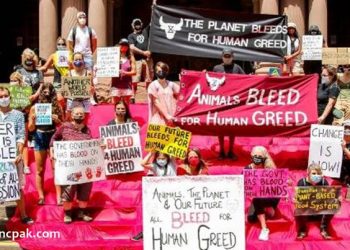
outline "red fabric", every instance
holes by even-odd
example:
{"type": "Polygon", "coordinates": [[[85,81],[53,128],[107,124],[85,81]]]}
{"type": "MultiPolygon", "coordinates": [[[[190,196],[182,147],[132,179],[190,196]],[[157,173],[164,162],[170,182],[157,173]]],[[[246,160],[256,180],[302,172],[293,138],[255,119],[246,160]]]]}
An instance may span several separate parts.
{"type": "Polygon", "coordinates": [[[187,71],[182,71],[181,82],[181,89],[177,106],[177,111],[175,115],[177,119],[176,123],[183,128],[197,134],[208,135],[266,136],[293,136],[304,137],[309,135],[310,125],[317,121],[317,107],[316,98],[318,75],[312,75],[289,77],[274,77],[249,75],[221,74],[223,73],[187,71]],[[233,124],[222,122],[224,118],[234,118],[233,124]],[[208,117],[214,117],[217,112],[218,119],[214,122],[211,118],[208,122],[208,117]],[[193,118],[197,119],[199,123],[193,123],[193,118]],[[301,96],[297,99],[298,94],[301,96]],[[289,99],[289,91],[291,95],[289,99]]]}
{"type": "MultiPolygon", "coordinates": [[[[143,248],[142,241],[134,242],[130,240],[130,236],[135,235],[142,224],[141,180],[144,173],[117,175],[113,179],[94,183],[88,207],[91,211],[94,221],[90,223],[76,222],[66,226],[63,222],[63,208],[56,206],[54,186],[50,162],[46,161],[45,184],[45,206],[35,205],[38,198],[35,187],[35,166],[32,150],[30,156],[32,174],[26,176],[25,196],[28,214],[35,220],[35,224],[29,227],[30,231],[34,233],[40,231],[58,231],[62,234],[60,239],[22,239],[18,241],[23,248],[36,250],[47,249],[79,249],[94,250],[98,249],[139,250],[143,248]]],[[[296,235],[292,201],[283,199],[279,206],[279,212],[274,220],[268,220],[267,224],[270,229],[270,240],[266,242],[257,241],[260,230],[259,225],[246,223],[246,242],[248,250],[274,249],[283,250],[318,249],[350,249],[350,204],[346,200],[342,204],[342,208],[332,221],[332,232],[337,238],[333,241],[322,241],[317,225],[311,224],[308,239],[301,242],[295,241],[296,235]]],[[[222,161],[216,161],[218,146],[216,137],[193,136],[191,146],[195,146],[200,148],[206,161],[209,163],[209,175],[240,174],[243,168],[249,161],[249,151],[254,145],[263,144],[273,151],[272,156],[279,166],[291,169],[290,176],[294,185],[288,188],[293,195],[295,183],[304,176],[307,159],[307,150],[308,140],[293,138],[279,138],[276,142],[275,138],[236,138],[235,145],[235,150],[240,160],[233,162],[228,160],[222,161]]],[[[133,117],[139,122],[141,129],[141,137],[144,141],[147,116],[147,105],[131,105],[133,117]]],[[[19,223],[18,213],[7,224],[8,230],[22,230],[27,227],[19,223]]],[[[106,122],[100,120],[100,123],[106,124],[110,118],[114,116],[109,106],[98,107],[100,114],[104,114],[106,122]]],[[[97,120],[93,112],[91,117],[96,123],[89,123],[92,130],[97,131],[97,120]]],[[[245,205],[247,209],[251,201],[247,200],[245,205]]]]}

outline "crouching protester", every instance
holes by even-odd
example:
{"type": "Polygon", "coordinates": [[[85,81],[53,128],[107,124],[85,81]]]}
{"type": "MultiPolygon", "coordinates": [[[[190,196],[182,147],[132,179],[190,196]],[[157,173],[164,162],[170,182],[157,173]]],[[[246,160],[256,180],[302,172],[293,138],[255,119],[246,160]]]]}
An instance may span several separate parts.
{"type": "MultiPolygon", "coordinates": [[[[332,214],[324,214],[322,215],[305,215],[295,216],[296,223],[297,227],[297,240],[301,240],[305,238],[307,234],[307,221],[315,221],[320,222],[320,232],[323,238],[327,240],[333,239],[328,230],[330,222],[334,215],[332,214]]],[[[327,186],[329,185],[326,179],[323,177],[321,167],[316,164],[311,164],[307,170],[307,177],[300,179],[297,184],[298,187],[317,186],[327,186]]]]}
{"type": "Polygon", "coordinates": [[[31,218],[27,216],[25,207],[24,192],[23,190],[25,185],[25,179],[23,171],[23,153],[25,137],[25,128],[24,115],[19,111],[10,108],[10,91],[6,88],[0,86],[0,122],[9,122],[13,123],[14,127],[17,147],[17,156],[14,163],[0,163],[3,164],[15,164],[16,166],[18,176],[20,192],[20,199],[16,201],[18,209],[20,213],[21,218],[21,222],[28,225],[35,223],[31,218]]]}
{"type": "MultiPolygon", "coordinates": [[[[92,217],[89,216],[86,210],[92,187],[92,182],[87,183],[72,185],[61,185],[61,199],[63,203],[64,213],[64,222],[68,224],[72,222],[72,203],[75,195],[77,195],[78,205],[79,209],[77,219],[82,220],[88,222],[92,221],[92,217]]],[[[85,115],[83,106],[77,106],[72,109],[72,121],[70,122],[63,123],[63,125],[57,129],[51,140],[50,145],[51,156],[54,157],[53,150],[53,145],[55,141],[75,141],[88,140],[92,139],[90,131],[84,123],[85,115]]]]}

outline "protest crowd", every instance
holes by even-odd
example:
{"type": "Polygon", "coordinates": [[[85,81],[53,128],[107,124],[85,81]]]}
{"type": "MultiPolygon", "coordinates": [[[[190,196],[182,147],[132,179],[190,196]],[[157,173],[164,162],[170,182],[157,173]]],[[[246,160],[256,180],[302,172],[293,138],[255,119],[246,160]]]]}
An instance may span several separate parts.
{"type": "MultiPolygon", "coordinates": [[[[247,74],[240,64],[245,55],[235,50],[235,46],[217,46],[215,54],[221,63],[200,71],[189,69],[174,73],[180,77],[174,81],[168,80],[172,70],[167,61],[152,62],[153,53],[159,45],[151,44],[152,35],[163,35],[165,40],[163,50],[178,52],[178,47],[172,48],[171,42],[184,24],[171,23],[161,16],[158,30],[136,18],[131,22],[132,32],[113,47],[97,47],[98,35],[87,23],[87,15],[80,11],[68,37],[57,37],[57,49],[43,62],[39,63],[39,56],[31,49],[27,48],[22,52],[21,60],[9,77],[9,84],[0,84],[0,159],[3,201],[16,201],[18,212],[11,220],[14,225],[35,226],[37,216],[33,207],[43,207],[54,204],[60,209],[60,223],[67,227],[79,220],[83,223],[93,223],[96,219],[90,208],[103,199],[93,194],[96,183],[108,183],[125,175],[140,180],[144,177],[143,202],[148,196],[165,207],[164,197],[156,191],[164,187],[163,194],[187,193],[187,178],[210,178],[213,172],[213,162],[230,166],[243,162],[236,174],[243,175],[242,194],[244,214],[243,225],[251,225],[258,229],[257,239],[266,242],[280,228],[269,226],[269,221],[286,216],[279,208],[286,203],[295,210],[288,218],[288,223],[295,225],[295,241],[308,240],[309,221],[316,222],[321,239],[332,240],[336,238],[331,225],[333,218],[347,202],[342,191],[350,186],[350,102],[349,98],[350,66],[325,64],[320,57],[316,60],[301,57],[311,54],[302,47],[303,39],[294,23],[284,20],[279,24],[285,28],[282,40],[287,44],[279,56],[278,66],[270,69],[267,75],[247,74]],[[305,163],[297,179],[287,167],[279,167],[268,147],[257,137],[275,137],[310,137],[309,161],[305,163]],[[236,145],[238,137],[251,137],[251,146],[248,154],[241,154],[236,145]],[[146,83],[147,105],[141,105],[136,97],[141,82],[146,83]],[[205,147],[207,135],[216,143],[209,154],[205,147]],[[26,184],[36,188],[29,192],[36,194],[26,198],[26,184]],[[55,192],[54,203],[47,197],[47,189],[55,192]],[[111,80],[101,91],[101,78],[111,80]],[[141,131],[140,117],[146,117],[145,126],[141,131]],[[191,138],[202,138],[199,145],[191,142],[191,138]],[[53,182],[48,182],[48,174],[52,174],[53,182]],[[328,167],[322,164],[334,164],[337,168],[328,167]],[[169,178],[168,184],[162,182],[162,178],[169,178]],[[46,74],[53,69],[53,78],[46,74]],[[320,160],[322,155],[331,160],[320,160]]],[[[205,206],[215,210],[224,206],[209,194],[204,184],[202,200],[209,203],[192,203],[189,211],[198,212],[205,206]]],[[[142,223],[133,229],[130,239],[136,241],[154,237],[142,223]]],[[[149,201],[136,209],[138,221],[145,221],[146,214],[158,217],[149,201]]],[[[306,36],[313,41],[313,36],[321,37],[319,50],[327,47],[317,24],[312,24],[306,36]]],[[[177,212],[172,213],[172,230],[185,226],[186,220],[177,212]]],[[[254,60],[254,52],[247,51],[247,58],[257,71],[262,60],[254,60]]],[[[196,215],[196,221],[205,224],[211,217],[204,212],[196,215]]],[[[205,236],[199,232],[210,229],[203,226],[198,229],[201,249],[210,249],[204,247],[205,236]]],[[[228,190],[226,199],[220,194],[223,204],[234,203],[228,190]]],[[[159,228],[160,245],[166,246],[165,237],[159,228]]],[[[245,231],[235,232],[238,241],[239,235],[244,238],[245,231]]],[[[175,198],[175,205],[185,209],[185,203],[179,205],[175,198]]],[[[202,185],[192,181],[194,189],[202,185]]],[[[210,244],[220,244],[212,239],[210,244]]],[[[210,188],[219,187],[214,183],[210,188]]]]}

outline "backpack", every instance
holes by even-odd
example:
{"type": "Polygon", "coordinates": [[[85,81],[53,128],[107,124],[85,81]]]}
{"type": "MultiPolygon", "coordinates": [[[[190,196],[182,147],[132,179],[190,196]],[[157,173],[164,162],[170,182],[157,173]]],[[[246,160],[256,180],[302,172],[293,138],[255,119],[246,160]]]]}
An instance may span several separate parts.
{"type": "MultiPolygon", "coordinates": [[[[76,33],[77,26],[76,25],[73,29],[72,35],[73,41],[73,48],[75,47],[75,43],[76,33]]],[[[90,41],[90,48],[92,52],[92,30],[89,26],[88,28],[89,35],[90,41]]]]}

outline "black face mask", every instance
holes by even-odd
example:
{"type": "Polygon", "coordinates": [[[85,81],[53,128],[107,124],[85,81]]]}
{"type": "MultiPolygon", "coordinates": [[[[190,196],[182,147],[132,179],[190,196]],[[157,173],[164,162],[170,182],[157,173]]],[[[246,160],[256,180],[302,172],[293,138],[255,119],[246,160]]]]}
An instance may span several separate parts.
{"type": "Polygon", "coordinates": [[[162,71],[159,71],[155,73],[157,78],[161,79],[165,79],[167,75],[167,73],[166,72],[161,70],[162,71]]]}
{"type": "Polygon", "coordinates": [[[264,164],[266,160],[266,158],[259,156],[254,156],[256,155],[252,156],[252,162],[256,165],[264,164]]]}
{"type": "Polygon", "coordinates": [[[74,117],[73,119],[75,123],[80,124],[82,124],[84,122],[84,118],[82,117],[74,117]]]}

